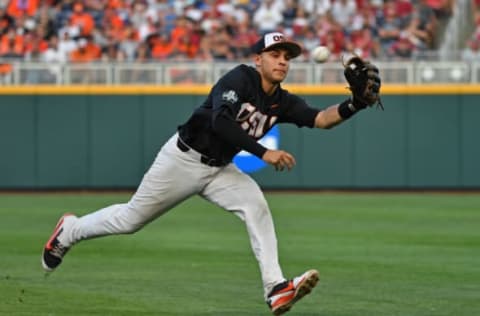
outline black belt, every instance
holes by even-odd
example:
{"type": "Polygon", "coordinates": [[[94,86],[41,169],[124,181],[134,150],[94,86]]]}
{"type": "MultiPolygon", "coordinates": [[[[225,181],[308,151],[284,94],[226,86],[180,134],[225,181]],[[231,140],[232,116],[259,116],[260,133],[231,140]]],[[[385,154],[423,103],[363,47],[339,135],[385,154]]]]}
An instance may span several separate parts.
{"type": "MultiPolygon", "coordinates": [[[[221,167],[226,165],[227,164],[223,162],[218,160],[219,159],[210,158],[206,156],[201,154],[200,158],[200,162],[206,165],[216,167],[221,167]]],[[[177,147],[183,152],[188,152],[191,148],[187,145],[178,137],[177,142],[177,147]]]]}

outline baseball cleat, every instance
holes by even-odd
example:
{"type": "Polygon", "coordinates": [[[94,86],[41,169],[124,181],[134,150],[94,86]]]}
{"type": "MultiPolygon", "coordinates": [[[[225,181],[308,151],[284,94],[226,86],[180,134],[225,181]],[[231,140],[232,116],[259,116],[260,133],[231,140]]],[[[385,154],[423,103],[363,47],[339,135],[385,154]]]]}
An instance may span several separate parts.
{"type": "Polygon", "coordinates": [[[61,264],[63,258],[70,248],[59,241],[58,237],[64,232],[65,226],[65,222],[76,218],[75,214],[67,213],[62,216],[55,227],[54,231],[45,245],[43,250],[42,259],[42,266],[45,271],[51,272],[61,264]]]}
{"type": "Polygon", "coordinates": [[[297,277],[292,280],[286,281],[276,285],[268,296],[267,302],[273,314],[277,316],[285,313],[290,310],[295,303],[306,295],[315,287],[319,279],[319,275],[318,271],[312,269],[297,277]]]}

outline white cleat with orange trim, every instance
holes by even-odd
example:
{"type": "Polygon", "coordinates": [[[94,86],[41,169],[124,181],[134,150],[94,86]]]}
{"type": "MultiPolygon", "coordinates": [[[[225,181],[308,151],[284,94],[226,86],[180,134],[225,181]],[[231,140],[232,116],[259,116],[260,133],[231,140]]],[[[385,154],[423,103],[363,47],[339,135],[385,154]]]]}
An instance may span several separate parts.
{"type": "Polygon", "coordinates": [[[276,285],[268,296],[267,303],[271,309],[272,313],[277,316],[281,315],[290,310],[295,303],[306,295],[309,294],[319,281],[319,275],[318,271],[312,269],[297,277],[292,280],[286,281],[276,285]]]}

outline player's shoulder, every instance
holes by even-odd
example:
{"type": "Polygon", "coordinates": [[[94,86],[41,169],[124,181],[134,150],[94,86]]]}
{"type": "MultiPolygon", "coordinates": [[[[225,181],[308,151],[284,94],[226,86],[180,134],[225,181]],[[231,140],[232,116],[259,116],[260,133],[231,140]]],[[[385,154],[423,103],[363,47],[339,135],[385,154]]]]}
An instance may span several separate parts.
{"type": "Polygon", "coordinates": [[[240,64],[230,70],[228,74],[245,78],[249,78],[253,79],[258,76],[258,74],[256,70],[251,66],[249,66],[245,64],[240,64]]]}
{"type": "Polygon", "coordinates": [[[279,88],[279,94],[280,94],[282,98],[296,98],[299,97],[295,94],[291,93],[286,89],[281,86],[279,88]]]}
{"type": "Polygon", "coordinates": [[[226,73],[219,81],[223,84],[228,84],[229,86],[248,87],[257,85],[259,81],[259,76],[256,70],[252,67],[244,64],[241,64],[236,66],[226,73]]]}
{"type": "Polygon", "coordinates": [[[280,88],[280,98],[282,101],[283,102],[287,104],[296,104],[301,103],[299,104],[304,104],[306,103],[304,99],[297,95],[293,93],[291,93],[287,90],[281,87],[280,88]]]}

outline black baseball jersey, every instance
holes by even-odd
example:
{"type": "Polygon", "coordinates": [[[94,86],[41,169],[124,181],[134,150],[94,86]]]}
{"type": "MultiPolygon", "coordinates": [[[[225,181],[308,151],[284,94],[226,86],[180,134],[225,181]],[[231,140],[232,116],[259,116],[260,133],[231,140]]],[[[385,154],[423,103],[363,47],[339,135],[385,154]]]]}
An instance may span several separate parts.
{"type": "Polygon", "coordinates": [[[261,158],[265,150],[261,145],[255,143],[260,149],[251,146],[247,146],[249,141],[254,142],[262,137],[277,123],[292,123],[300,127],[314,127],[315,118],[319,110],[308,106],[304,100],[279,87],[271,97],[265,93],[261,86],[261,77],[255,68],[243,64],[236,67],[224,75],[212,88],[207,98],[202,105],[195,110],[187,122],[179,127],[179,136],[189,146],[206,156],[226,163],[231,161],[240,150],[247,150],[261,158]]]}

